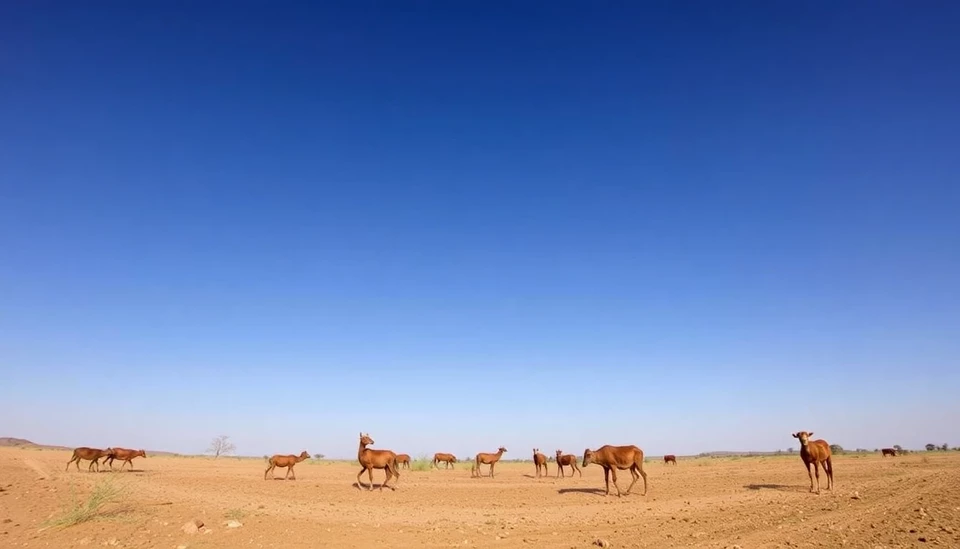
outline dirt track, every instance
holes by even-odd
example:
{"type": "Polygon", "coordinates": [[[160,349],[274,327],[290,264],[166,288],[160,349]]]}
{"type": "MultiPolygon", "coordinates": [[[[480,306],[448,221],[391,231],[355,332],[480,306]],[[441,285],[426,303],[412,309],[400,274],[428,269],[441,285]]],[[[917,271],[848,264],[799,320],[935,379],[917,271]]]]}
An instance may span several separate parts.
{"type": "MultiPolygon", "coordinates": [[[[49,547],[98,546],[178,548],[305,547],[587,547],[599,537],[608,540],[612,547],[865,547],[960,546],[960,453],[934,453],[882,459],[879,454],[836,457],[836,491],[819,496],[809,494],[806,474],[798,456],[761,458],[680,460],[676,467],[653,462],[646,464],[651,487],[644,497],[641,482],[627,498],[602,497],[603,471],[595,466],[585,467],[583,478],[554,480],[555,465],[550,463],[550,478],[534,479],[534,464],[499,464],[496,478],[470,479],[469,468],[461,464],[453,471],[403,471],[397,492],[359,492],[353,484],[360,466],[348,463],[301,463],[296,467],[298,481],[264,481],[262,460],[159,457],[135,460],[136,472],[90,474],[64,471],[68,452],[0,448],[0,547],[49,547]],[[67,529],[42,527],[75,497],[84,497],[96,483],[110,480],[125,485],[129,494],[123,502],[105,507],[105,516],[67,529]],[[180,527],[193,517],[203,520],[214,532],[188,535],[180,527]],[[227,530],[223,522],[236,517],[244,526],[227,530]]],[[[630,475],[622,471],[621,487],[630,475]]]]}

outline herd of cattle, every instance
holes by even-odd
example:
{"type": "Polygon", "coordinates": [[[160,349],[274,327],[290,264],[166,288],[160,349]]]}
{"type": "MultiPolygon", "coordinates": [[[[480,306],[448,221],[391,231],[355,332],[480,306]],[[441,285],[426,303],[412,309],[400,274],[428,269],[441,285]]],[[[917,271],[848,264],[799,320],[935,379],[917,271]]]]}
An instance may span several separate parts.
{"type": "MultiPolygon", "coordinates": [[[[644,482],[643,496],[647,490],[647,475],[643,470],[644,453],[639,447],[631,445],[623,446],[605,445],[595,450],[585,449],[582,461],[582,468],[594,463],[603,468],[606,488],[605,495],[609,495],[611,475],[619,496],[629,494],[635,483],[642,477],[644,482]],[[617,481],[617,470],[629,470],[633,479],[626,491],[621,491],[617,481]]],[[[359,441],[358,460],[363,467],[357,476],[357,488],[362,489],[361,477],[365,471],[368,475],[368,490],[373,490],[373,470],[383,469],[386,476],[379,490],[386,486],[395,491],[401,467],[410,468],[410,456],[387,450],[375,450],[368,447],[375,443],[370,436],[361,432],[359,441]],[[392,487],[387,483],[396,478],[392,487]]],[[[811,492],[820,494],[820,468],[824,470],[827,477],[827,490],[834,488],[832,456],[829,444],[823,439],[811,440],[812,432],[800,431],[792,434],[801,443],[800,456],[808,472],[811,492]]],[[[100,458],[113,469],[113,460],[122,460],[121,471],[137,457],[146,457],[145,451],[121,448],[100,449],[81,447],[75,449],[67,466],[74,462],[78,471],[80,460],[90,460],[88,470],[99,469],[100,458]]],[[[267,460],[268,466],[264,473],[264,480],[276,467],[287,468],[285,479],[291,476],[295,480],[294,465],[309,458],[308,451],[303,451],[298,455],[274,455],[267,460]]],[[[496,453],[476,453],[471,464],[471,477],[481,477],[481,465],[489,465],[489,476],[493,479],[495,466],[507,449],[501,446],[496,453]]],[[[583,477],[575,455],[563,454],[561,450],[556,450],[557,477],[566,476],[562,467],[569,467],[571,476],[575,471],[583,477]]],[[[537,477],[547,474],[547,457],[535,448],[532,453],[537,477]]],[[[446,468],[450,468],[458,459],[451,453],[435,453],[431,466],[439,469],[439,464],[444,463],[446,468]]],[[[677,464],[676,455],[668,454],[663,456],[664,464],[677,464]]],[[[897,455],[897,451],[892,448],[883,448],[882,457],[897,455]]]]}

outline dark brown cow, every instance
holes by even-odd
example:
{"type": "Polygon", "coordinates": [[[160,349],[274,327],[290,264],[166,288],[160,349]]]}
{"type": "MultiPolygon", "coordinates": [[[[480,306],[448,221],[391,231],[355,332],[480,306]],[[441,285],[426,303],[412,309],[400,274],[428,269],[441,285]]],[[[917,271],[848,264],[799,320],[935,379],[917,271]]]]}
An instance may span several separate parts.
{"type": "Polygon", "coordinates": [[[897,455],[896,449],[892,448],[883,448],[882,450],[881,448],[882,456],[882,457],[886,457],[887,455],[896,457],[895,456],[897,455]]]}
{"type": "Polygon", "coordinates": [[[110,455],[114,451],[111,447],[104,450],[86,447],[79,447],[74,450],[70,461],[67,463],[65,471],[69,469],[69,465],[75,462],[77,470],[79,471],[79,464],[81,459],[90,460],[88,471],[92,471],[95,464],[98,472],[99,472],[99,459],[110,455]]]}
{"type": "Polygon", "coordinates": [[[791,435],[799,440],[801,445],[801,457],[807,469],[811,484],[810,491],[820,495],[819,469],[821,465],[826,473],[828,482],[827,490],[832,490],[834,484],[831,451],[828,442],[822,439],[810,441],[813,432],[800,431],[791,435]],[[814,490],[814,475],[811,471],[811,464],[816,474],[816,490],[814,490]]]}
{"type": "Polygon", "coordinates": [[[548,474],[547,465],[547,457],[543,454],[538,451],[540,450],[535,448],[533,451],[533,457],[536,469],[536,477],[539,478],[542,476],[541,473],[544,475],[548,474]]]}
{"type": "Polygon", "coordinates": [[[564,455],[561,450],[556,450],[556,456],[555,458],[557,465],[558,472],[556,477],[565,476],[563,469],[564,465],[571,467],[571,478],[574,471],[578,472],[582,479],[582,472],[577,465],[577,459],[575,455],[570,454],[564,455]]]}
{"type": "Polygon", "coordinates": [[[113,470],[113,463],[114,459],[122,460],[121,471],[125,465],[130,464],[130,468],[132,469],[132,459],[139,457],[147,458],[147,457],[143,449],[138,450],[114,447],[111,452],[104,461],[104,464],[108,464],[113,470]]]}
{"type": "Polygon", "coordinates": [[[665,465],[671,463],[671,462],[675,465],[677,465],[676,455],[668,454],[663,457],[665,465]]]}

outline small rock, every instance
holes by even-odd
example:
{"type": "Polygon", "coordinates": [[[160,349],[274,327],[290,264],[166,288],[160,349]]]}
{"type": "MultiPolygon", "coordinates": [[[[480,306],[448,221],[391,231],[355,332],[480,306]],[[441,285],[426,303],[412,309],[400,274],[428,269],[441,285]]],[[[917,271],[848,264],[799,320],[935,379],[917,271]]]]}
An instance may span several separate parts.
{"type": "Polygon", "coordinates": [[[926,542],[927,541],[926,537],[920,537],[919,536],[918,541],[922,542],[926,542]]]}
{"type": "Polygon", "coordinates": [[[208,528],[204,528],[203,533],[204,535],[211,534],[215,531],[213,530],[208,528]]]}
{"type": "Polygon", "coordinates": [[[202,521],[198,520],[189,521],[182,526],[183,531],[188,534],[196,534],[203,525],[202,521]]]}
{"type": "Polygon", "coordinates": [[[230,520],[225,523],[226,527],[231,528],[237,528],[242,527],[242,523],[236,520],[230,520]]]}
{"type": "Polygon", "coordinates": [[[184,544],[185,545],[179,545],[178,544],[177,549],[188,549],[188,546],[184,544]]]}
{"type": "Polygon", "coordinates": [[[854,491],[853,496],[852,494],[851,499],[858,500],[862,499],[861,498],[858,491],[854,491]]]}
{"type": "Polygon", "coordinates": [[[112,537],[103,543],[104,546],[117,546],[119,543],[117,539],[118,538],[112,537]]]}
{"type": "Polygon", "coordinates": [[[607,540],[603,538],[598,538],[593,542],[593,546],[594,545],[605,548],[610,546],[610,542],[607,540]]]}
{"type": "Polygon", "coordinates": [[[88,537],[84,537],[78,541],[78,544],[82,546],[88,545],[91,541],[92,540],[88,537]]]}
{"type": "Polygon", "coordinates": [[[8,518],[5,519],[4,518],[2,522],[5,524],[12,523],[13,521],[12,519],[8,518]]]}

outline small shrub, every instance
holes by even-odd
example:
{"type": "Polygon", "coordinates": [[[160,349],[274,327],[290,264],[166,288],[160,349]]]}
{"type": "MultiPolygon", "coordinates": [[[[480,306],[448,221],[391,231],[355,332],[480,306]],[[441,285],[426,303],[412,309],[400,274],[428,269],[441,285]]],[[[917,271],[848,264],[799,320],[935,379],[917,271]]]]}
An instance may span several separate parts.
{"type": "Polygon", "coordinates": [[[246,514],[243,510],[238,508],[228,510],[225,514],[225,518],[229,520],[240,520],[244,518],[246,514]]]}
{"type": "Polygon", "coordinates": [[[101,515],[103,508],[110,504],[121,502],[127,495],[127,487],[116,483],[112,476],[98,482],[93,488],[86,501],[80,501],[76,496],[75,492],[71,488],[71,500],[59,514],[47,521],[46,526],[65,528],[89,521],[101,515]]]}

